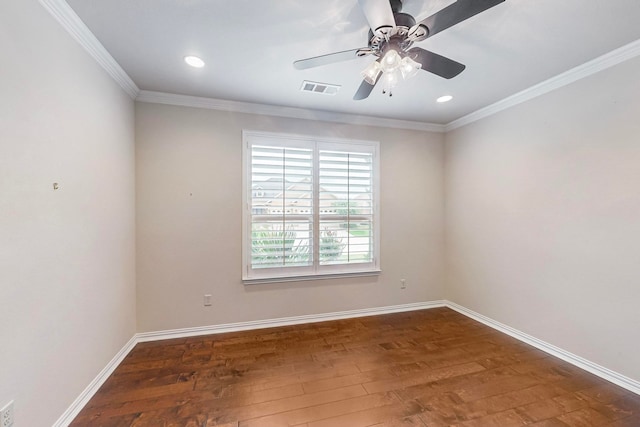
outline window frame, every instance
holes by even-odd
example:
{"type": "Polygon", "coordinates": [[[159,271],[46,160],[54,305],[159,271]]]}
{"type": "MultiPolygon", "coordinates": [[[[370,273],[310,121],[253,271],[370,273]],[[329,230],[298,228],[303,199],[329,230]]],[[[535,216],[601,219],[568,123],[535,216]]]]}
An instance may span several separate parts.
{"type": "MultiPolygon", "coordinates": [[[[380,143],[376,141],[323,137],[307,135],[242,130],[242,282],[248,284],[325,279],[355,276],[368,276],[380,274],[380,211],[379,207],[380,183],[380,143]],[[255,269],[251,269],[252,203],[252,149],[252,145],[272,145],[276,147],[313,147],[312,161],[313,189],[313,211],[312,215],[313,229],[317,231],[321,216],[318,208],[319,188],[319,151],[324,150],[360,151],[372,154],[372,241],[372,263],[350,263],[326,265],[320,265],[315,250],[312,265],[303,267],[276,267],[255,269]]],[[[313,232],[312,245],[317,248],[319,236],[313,232]]]]}

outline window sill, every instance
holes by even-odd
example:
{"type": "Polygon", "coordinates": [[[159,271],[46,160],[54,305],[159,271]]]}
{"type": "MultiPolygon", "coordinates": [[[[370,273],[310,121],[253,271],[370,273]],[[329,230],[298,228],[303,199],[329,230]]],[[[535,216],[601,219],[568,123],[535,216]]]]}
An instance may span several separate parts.
{"type": "Polygon", "coordinates": [[[246,285],[252,285],[266,283],[274,283],[293,282],[317,280],[336,279],[356,277],[377,276],[381,273],[381,270],[369,270],[369,271],[323,274],[292,276],[276,277],[258,278],[245,278],[241,281],[246,285]]]}

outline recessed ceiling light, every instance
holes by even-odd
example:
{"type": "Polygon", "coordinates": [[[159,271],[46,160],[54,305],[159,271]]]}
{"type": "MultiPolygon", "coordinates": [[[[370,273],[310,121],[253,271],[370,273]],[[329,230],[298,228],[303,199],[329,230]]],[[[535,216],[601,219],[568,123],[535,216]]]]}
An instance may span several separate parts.
{"type": "Polygon", "coordinates": [[[453,99],[453,96],[449,95],[439,97],[436,101],[439,103],[444,103],[449,101],[453,99]]]}
{"type": "Polygon", "coordinates": [[[185,58],[184,56],[184,61],[189,65],[196,68],[201,68],[205,65],[204,61],[200,58],[196,56],[186,56],[185,58]]]}

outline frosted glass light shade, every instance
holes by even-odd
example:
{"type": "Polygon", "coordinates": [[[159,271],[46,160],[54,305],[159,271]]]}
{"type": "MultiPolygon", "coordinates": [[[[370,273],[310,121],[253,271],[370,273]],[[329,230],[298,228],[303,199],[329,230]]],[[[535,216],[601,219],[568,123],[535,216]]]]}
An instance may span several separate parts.
{"type": "Polygon", "coordinates": [[[377,81],[378,77],[382,71],[382,67],[378,61],[375,61],[369,65],[365,70],[363,70],[361,74],[366,82],[371,85],[375,85],[376,81],[377,81]]]}
{"type": "Polygon", "coordinates": [[[393,88],[395,88],[402,77],[401,73],[397,70],[386,71],[382,77],[382,88],[385,93],[390,93],[393,88]]]}
{"type": "Polygon", "coordinates": [[[396,50],[391,49],[386,52],[381,62],[382,66],[382,70],[386,73],[387,72],[395,69],[399,67],[402,59],[396,50]]]}
{"type": "Polygon", "coordinates": [[[402,76],[405,80],[410,78],[416,75],[421,68],[422,64],[415,61],[407,56],[401,60],[400,70],[402,74],[402,76]]]}

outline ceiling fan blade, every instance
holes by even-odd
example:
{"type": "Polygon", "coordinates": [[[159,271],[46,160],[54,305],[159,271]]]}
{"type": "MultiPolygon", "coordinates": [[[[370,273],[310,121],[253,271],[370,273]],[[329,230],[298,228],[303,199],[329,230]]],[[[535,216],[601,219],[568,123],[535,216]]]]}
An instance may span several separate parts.
{"type": "Polygon", "coordinates": [[[453,60],[427,50],[417,47],[415,47],[408,50],[407,53],[412,59],[422,64],[422,69],[437,75],[446,79],[450,79],[461,73],[466,67],[466,66],[453,60]]]}
{"type": "Polygon", "coordinates": [[[356,92],[353,97],[353,100],[363,100],[367,98],[373,90],[375,86],[370,84],[363,80],[360,86],[356,92]]]}
{"type": "Polygon", "coordinates": [[[389,0],[357,0],[366,18],[373,33],[377,35],[384,35],[386,30],[390,29],[395,27],[395,20],[389,0]],[[382,31],[382,34],[378,34],[377,30],[382,31]]]}
{"type": "Polygon", "coordinates": [[[301,70],[316,67],[358,58],[359,57],[364,56],[371,53],[369,48],[361,48],[338,52],[295,61],[293,63],[295,68],[301,70]]]}
{"type": "Polygon", "coordinates": [[[419,22],[419,24],[427,25],[429,32],[428,37],[430,37],[471,17],[505,1],[506,0],[458,0],[443,9],[419,22]]]}

